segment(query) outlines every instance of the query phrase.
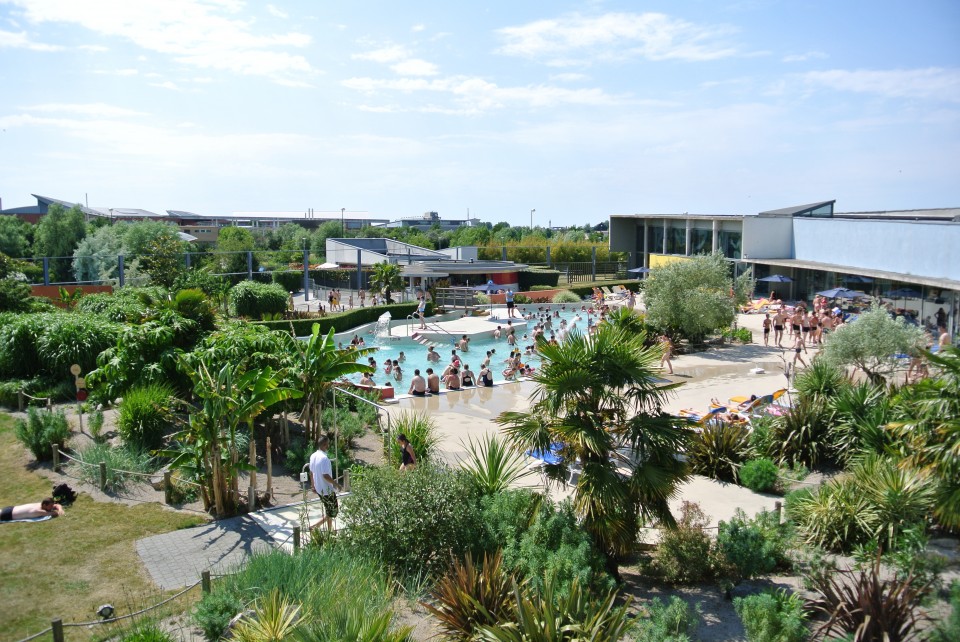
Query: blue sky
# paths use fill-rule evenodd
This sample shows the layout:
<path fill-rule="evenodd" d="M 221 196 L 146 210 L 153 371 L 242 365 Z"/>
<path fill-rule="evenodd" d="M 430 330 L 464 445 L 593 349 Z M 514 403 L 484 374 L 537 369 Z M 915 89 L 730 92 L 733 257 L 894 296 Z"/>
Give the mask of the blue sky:
<path fill-rule="evenodd" d="M 701 0 L 661 2 L 243 2 L 239 0 L 0 0 L 0 193 L 4 207 L 30 204 L 32 192 L 97 206 L 187 210 L 210 214 L 249 210 L 369 211 L 394 218 L 429 211 L 525 225 L 533 208 L 537 225 L 596 223 L 617 212 L 748 213 L 833 198 L 841 211 L 960 206 L 960 2 Z"/>

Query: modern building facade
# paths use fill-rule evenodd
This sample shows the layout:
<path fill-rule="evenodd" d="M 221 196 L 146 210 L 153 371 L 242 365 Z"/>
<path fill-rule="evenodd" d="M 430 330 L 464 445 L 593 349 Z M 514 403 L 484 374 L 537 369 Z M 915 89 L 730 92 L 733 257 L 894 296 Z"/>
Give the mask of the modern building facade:
<path fill-rule="evenodd" d="M 956 335 L 960 300 L 960 208 L 863 212 L 836 212 L 833 200 L 745 215 L 657 214 L 612 215 L 610 219 L 610 250 L 629 252 L 631 267 L 654 267 L 690 256 L 719 250 L 731 262 L 737 274 L 753 266 L 756 278 L 779 274 L 793 279 L 790 283 L 774 284 L 779 296 L 785 299 L 810 300 L 818 292 L 837 286 L 858 290 L 906 311 L 929 327 L 941 308 L 948 316 L 948 329 Z M 767 285 L 758 282 L 758 291 Z"/>
<path fill-rule="evenodd" d="M 412 228 L 422 230 L 428 230 L 437 225 L 441 231 L 451 231 L 463 226 L 475 226 L 480 224 L 480 220 L 476 218 L 452 219 L 442 219 L 437 211 L 429 211 L 418 217 L 409 217 L 387 223 L 382 226 L 394 228 Z"/>

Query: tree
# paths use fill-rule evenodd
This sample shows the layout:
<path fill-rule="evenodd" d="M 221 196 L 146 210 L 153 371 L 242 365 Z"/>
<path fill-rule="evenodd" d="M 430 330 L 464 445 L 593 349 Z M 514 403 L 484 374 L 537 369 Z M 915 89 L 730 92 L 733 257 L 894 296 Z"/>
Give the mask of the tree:
<path fill-rule="evenodd" d="M 689 435 L 682 422 L 662 411 L 672 386 L 657 384 L 661 351 L 656 347 L 644 347 L 645 334 L 626 324 L 616 323 L 601 324 L 594 336 L 574 332 L 561 345 L 551 345 L 540 339 L 537 347 L 542 356 L 542 365 L 533 378 L 538 386 L 531 397 L 533 405 L 528 412 L 505 412 L 497 418 L 517 452 L 536 450 L 547 452 L 558 443 L 560 463 L 545 466 L 546 474 L 554 480 L 565 480 L 571 466 L 577 464 L 583 468 L 574 488 L 573 506 L 600 551 L 606 556 L 608 572 L 618 577 L 618 559 L 634 546 L 641 519 L 653 518 L 671 526 L 674 522 L 667 502 L 687 475 L 684 465 L 675 456 L 685 448 Z"/>
<path fill-rule="evenodd" d="M 21 280 L 23 262 L 15 260 L 0 252 L 0 312 L 8 311 L 15 312 L 20 312 L 29 310 L 31 306 L 31 287 Z"/>
<path fill-rule="evenodd" d="M 914 354 L 925 344 L 925 335 L 921 328 L 907 324 L 902 317 L 893 319 L 886 309 L 875 305 L 861 314 L 856 320 L 839 328 L 827 337 L 821 356 L 830 363 L 840 367 L 852 365 L 861 369 L 875 385 L 885 384 L 886 379 L 898 366 L 897 354 Z"/>
<path fill-rule="evenodd" d="M 386 261 L 374 265 L 370 281 L 373 288 L 380 292 L 387 294 L 388 303 L 390 299 L 389 291 L 401 289 L 403 285 L 400 266 Z"/>
<path fill-rule="evenodd" d="M 942 524 L 953 529 L 960 528 L 960 348 L 947 347 L 939 354 L 926 353 L 926 357 L 940 373 L 936 378 L 926 379 L 901 389 L 894 399 L 894 409 L 904 418 L 891 424 L 890 428 L 900 441 L 901 454 L 906 456 L 901 465 L 916 468 L 934 482 L 939 490 L 935 513 Z"/>
<path fill-rule="evenodd" d="M 84 237 L 79 243 L 73 254 L 72 267 L 74 278 L 81 282 L 88 282 L 105 281 L 118 278 L 118 256 L 123 253 L 123 242 L 126 225 L 115 225 L 100 228 L 91 234 Z"/>
<path fill-rule="evenodd" d="M 217 516 L 229 515 L 236 512 L 236 500 L 239 494 L 239 472 L 253 468 L 244 461 L 239 450 L 238 431 L 241 424 L 249 424 L 252 434 L 253 422 L 267 408 L 286 399 L 301 397 L 302 393 L 296 390 L 279 386 L 280 376 L 270 368 L 253 370 L 243 373 L 238 366 L 226 364 L 219 371 L 211 370 L 205 361 L 201 360 L 197 369 L 189 371 L 189 376 L 194 385 L 193 394 L 198 403 L 190 405 L 189 427 L 176 436 L 181 448 L 163 453 L 173 457 L 170 467 L 189 467 L 196 472 L 201 480 L 205 507 L 213 507 Z"/>
<path fill-rule="evenodd" d="M 86 233 L 83 214 L 79 206 L 75 206 L 69 210 L 58 204 L 54 204 L 49 207 L 47 214 L 42 217 L 35 231 L 34 256 L 39 257 L 59 257 L 52 261 L 50 266 L 53 279 L 60 281 L 69 279 L 70 262 L 61 257 L 72 257 L 74 251 Z"/>
<path fill-rule="evenodd" d="M 731 325 L 735 319 L 736 307 L 739 303 L 745 302 L 753 286 L 752 271 L 732 280 L 730 273 L 731 267 L 720 253 L 692 257 L 654 269 L 646 281 L 645 298 L 647 309 L 647 323 L 674 339 L 686 338 L 692 343 L 700 343 L 711 333 Z"/>
<path fill-rule="evenodd" d="M 184 251 L 184 242 L 180 240 L 175 231 L 173 233 L 163 232 L 154 237 L 147 245 L 140 261 L 141 269 L 149 275 L 152 282 L 170 288 L 182 272 L 186 270 Z"/>
<path fill-rule="evenodd" d="M 247 229 L 236 227 L 225 227 L 218 234 L 217 251 L 222 253 L 218 257 L 220 271 L 227 273 L 246 273 L 248 268 L 246 252 L 254 250 L 255 242 L 251 232 Z M 255 263 L 254 270 L 257 267 Z"/>
<path fill-rule="evenodd" d="M 31 225 L 16 216 L 10 215 L 0 215 L 0 252 L 14 258 L 25 257 L 28 253 L 31 239 L 33 235 L 33 229 Z"/>

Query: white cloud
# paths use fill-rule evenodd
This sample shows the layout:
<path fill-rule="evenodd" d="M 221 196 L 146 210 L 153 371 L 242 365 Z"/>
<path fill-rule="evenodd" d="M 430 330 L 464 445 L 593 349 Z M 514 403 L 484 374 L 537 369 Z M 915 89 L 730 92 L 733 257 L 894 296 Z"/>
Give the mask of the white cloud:
<path fill-rule="evenodd" d="M 787 55 L 782 58 L 782 61 L 787 63 L 800 62 L 817 59 L 824 59 L 828 57 L 826 53 L 819 51 L 811 51 L 801 54 L 795 54 Z"/>
<path fill-rule="evenodd" d="M 586 75 L 581 73 L 561 73 L 557 74 L 550 75 L 550 80 L 560 82 L 577 82 L 587 80 L 590 78 Z"/>
<path fill-rule="evenodd" d="M 381 91 L 394 91 L 410 94 L 417 92 L 447 94 L 461 106 L 449 111 L 453 113 L 473 113 L 502 108 L 512 104 L 525 104 L 531 107 L 544 107 L 565 104 L 606 106 L 631 102 L 626 98 L 610 95 L 600 89 L 570 89 L 548 85 L 534 85 L 511 87 L 503 87 L 480 78 L 459 75 L 435 79 L 413 78 L 385 79 L 351 77 L 341 83 L 346 87 L 368 94 L 375 94 Z M 444 107 L 428 106 L 417 111 L 447 111 Z"/>
<path fill-rule="evenodd" d="M 411 27 L 411 32 L 415 33 L 424 31 L 427 27 L 423 24 L 416 24 Z"/>
<path fill-rule="evenodd" d="M 410 57 L 411 53 L 407 48 L 398 45 L 394 45 L 352 55 L 352 59 L 370 61 L 380 63 L 389 63 L 401 61 Z"/>
<path fill-rule="evenodd" d="M 91 52 L 97 53 L 101 53 L 109 51 L 108 47 L 100 45 L 79 45 L 78 49 Z"/>
<path fill-rule="evenodd" d="M 125 69 L 107 70 L 96 70 L 92 72 L 100 75 L 132 76 L 139 75 L 139 70 L 132 68 L 123 68 Z"/>
<path fill-rule="evenodd" d="M 178 62 L 204 69 L 222 70 L 247 75 L 261 75 L 276 79 L 313 73 L 312 65 L 301 55 L 289 53 L 284 49 L 305 47 L 312 41 L 308 35 L 292 31 L 278 34 L 260 34 L 254 32 L 255 21 L 233 17 L 244 7 L 243 3 L 230 0 L 166 0 L 161 3 L 131 2 L 120 0 L 90 0 L 82 3 L 71 0 L 3 0 L 21 8 L 21 16 L 32 24 L 53 23 L 75 24 L 101 35 L 126 39 L 146 50 L 168 55 Z"/>
<path fill-rule="evenodd" d="M 160 83 L 150 83 L 150 85 L 156 87 L 170 90 L 179 91 L 183 91 L 180 87 L 171 81 L 165 81 Z"/>
<path fill-rule="evenodd" d="M 558 18 L 534 21 L 520 26 L 501 28 L 498 33 L 505 43 L 497 52 L 507 55 L 543 60 L 548 64 L 558 66 L 585 64 L 597 60 L 617 60 L 640 57 L 652 60 L 676 59 L 690 61 L 712 60 L 737 54 L 736 48 L 722 41 L 735 31 L 731 26 L 700 25 L 659 13 L 609 13 L 597 16 L 585 16 L 575 13 Z"/>
<path fill-rule="evenodd" d="M 265 7 L 268 13 L 273 16 L 281 19 L 285 19 L 289 18 L 289 14 L 272 4 L 269 4 Z"/>
<path fill-rule="evenodd" d="M 438 70 L 437 65 L 421 59 L 408 59 L 391 65 L 391 69 L 396 73 L 400 75 L 427 76 L 438 75 Z"/>
<path fill-rule="evenodd" d="M 133 110 L 104 103 L 46 103 L 22 107 L 24 111 L 30 112 L 53 113 L 66 113 L 103 118 L 115 118 L 144 115 L 144 112 Z"/>
<path fill-rule="evenodd" d="M 13 32 L 0 30 L 0 48 L 12 48 L 25 49 L 33 51 L 50 52 L 60 51 L 65 48 L 61 46 L 35 42 L 30 39 L 25 31 Z"/>
<path fill-rule="evenodd" d="M 954 68 L 950 69 L 932 67 L 921 69 L 893 70 L 834 70 L 810 72 L 801 75 L 802 80 L 809 85 L 824 87 L 835 90 L 875 94 L 895 98 L 917 98 L 960 102 L 960 69 Z"/>

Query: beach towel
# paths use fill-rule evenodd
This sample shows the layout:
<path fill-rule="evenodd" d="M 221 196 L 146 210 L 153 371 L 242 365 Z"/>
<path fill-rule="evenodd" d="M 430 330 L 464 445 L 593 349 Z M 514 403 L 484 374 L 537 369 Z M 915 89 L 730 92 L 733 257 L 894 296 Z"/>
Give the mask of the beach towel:
<path fill-rule="evenodd" d="M 29 518 L 12 520 L 8 520 L 0 522 L 0 524 L 22 522 L 39 522 L 46 521 L 52 519 L 52 515 L 45 516 L 34 518 Z"/>

